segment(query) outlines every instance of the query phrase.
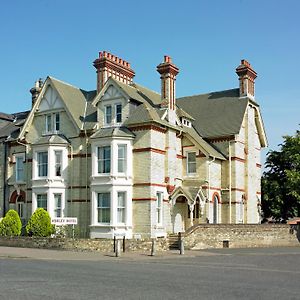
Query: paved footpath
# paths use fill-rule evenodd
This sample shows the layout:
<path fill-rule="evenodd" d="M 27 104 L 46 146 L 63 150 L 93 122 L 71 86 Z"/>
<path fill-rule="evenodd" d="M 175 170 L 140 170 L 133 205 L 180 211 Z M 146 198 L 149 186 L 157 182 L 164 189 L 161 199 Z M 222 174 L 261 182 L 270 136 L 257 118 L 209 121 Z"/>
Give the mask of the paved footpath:
<path fill-rule="evenodd" d="M 163 259 L 178 258 L 187 257 L 206 256 L 217 255 L 211 252 L 199 251 L 185 251 L 185 255 L 180 255 L 178 251 L 157 252 L 155 256 L 151 256 L 150 253 L 136 252 L 129 252 L 121 253 L 120 257 L 116 258 L 114 253 L 90 252 L 86 251 L 82 252 L 77 251 L 57 250 L 30 248 L 4 247 L 0 247 L 0 259 L 7 258 L 24 258 L 44 260 L 59 260 L 82 261 L 97 261 L 117 259 L 124 260 L 144 260 Z"/>

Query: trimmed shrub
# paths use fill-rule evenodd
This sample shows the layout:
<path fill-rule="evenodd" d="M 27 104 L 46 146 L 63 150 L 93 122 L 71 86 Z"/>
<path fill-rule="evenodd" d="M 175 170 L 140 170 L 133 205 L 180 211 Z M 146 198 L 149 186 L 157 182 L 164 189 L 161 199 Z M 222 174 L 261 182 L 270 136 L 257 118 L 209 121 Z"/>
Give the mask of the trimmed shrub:
<path fill-rule="evenodd" d="M 51 224 L 51 220 L 48 212 L 42 208 L 37 208 L 29 220 L 26 226 L 26 231 L 29 236 L 45 237 L 49 236 L 55 232 L 55 226 Z"/>
<path fill-rule="evenodd" d="M 1 220 L 0 225 L 0 235 L 3 236 L 18 236 L 21 234 L 22 224 L 19 215 L 16 210 L 11 209 L 6 213 L 5 217 Z"/>

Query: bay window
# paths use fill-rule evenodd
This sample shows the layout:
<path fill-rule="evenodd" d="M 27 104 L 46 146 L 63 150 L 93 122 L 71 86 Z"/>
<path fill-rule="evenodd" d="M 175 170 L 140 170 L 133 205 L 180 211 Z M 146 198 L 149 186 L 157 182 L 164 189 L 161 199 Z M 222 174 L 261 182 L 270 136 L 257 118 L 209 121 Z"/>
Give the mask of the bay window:
<path fill-rule="evenodd" d="M 110 204 L 111 200 L 110 197 L 110 193 L 98 193 L 97 205 L 98 219 L 97 217 L 98 223 L 110 223 L 110 209 L 111 205 Z"/>
<path fill-rule="evenodd" d="M 55 157 L 55 176 L 61 176 L 62 160 L 62 151 L 60 150 L 58 151 L 54 151 Z"/>

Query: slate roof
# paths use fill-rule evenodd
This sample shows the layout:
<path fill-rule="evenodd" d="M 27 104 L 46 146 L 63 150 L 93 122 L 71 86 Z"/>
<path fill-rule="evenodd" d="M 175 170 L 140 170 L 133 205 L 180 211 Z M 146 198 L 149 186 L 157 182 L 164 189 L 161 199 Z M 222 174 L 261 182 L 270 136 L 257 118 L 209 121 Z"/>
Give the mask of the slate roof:
<path fill-rule="evenodd" d="M 34 145 L 51 144 L 56 144 L 54 145 L 61 144 L 70 144 L 70 143 L 66 137 L 62 135 L 53 134 L 51 135 L 46 135 L 41 137 L 34 143 L 33 143 Z"/>
<path fill-rule="evenodd" d="M 108 128 L 102 128 L 100 129 L 95 133 L 91 136 L 91 139 L 101 138 L 112 137 L 119 137 L 134 138 L 135 136 L 130 130 L 125 127 L 116 127 L 112 128 L 110 127 Z"/>
<path fill-rule="evenodd" d="M 239 98 L 239 89 L 232 89 L 218 92 L 214 92 L 206 94 L 179 98 L 177 100 L 177 105 L 189 114 L 195 119 L 193 124 L 197 132 L 204 138 L 210 138 L 234 135 L 239 133 L 243 119 L 248 103 L 248 98 Z"/>

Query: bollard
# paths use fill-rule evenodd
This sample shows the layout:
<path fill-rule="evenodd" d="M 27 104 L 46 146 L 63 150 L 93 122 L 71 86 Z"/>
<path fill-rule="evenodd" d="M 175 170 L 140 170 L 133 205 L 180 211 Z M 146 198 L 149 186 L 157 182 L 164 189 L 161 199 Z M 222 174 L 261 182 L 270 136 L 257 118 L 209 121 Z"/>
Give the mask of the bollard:
<path fill-rule="evenodd" d="M 114 245 L 113 251 L 115 254 L 116 250 L 116 236 L 114 236 L 113 247 Z"/>
<path fill-rule="evenodd" d="M 181 238 L 179 242 L 180 254 L 180 255 L 184 255 L 184 240 Z"/>
<path fill-rule="evenodd" d="M 156 240 L 154 239 L 152 239 L 151 252 L 151 256 L 155 256 L 156 252 Z"/>
<path fill-rule="evenodd" d="M 116 250 L 115 248 L 116 252 L 115 250 L 115 256 L 118 257 L 120 256 L 120 240 L 118 239 L 116 239 Z"/>
<path fill-rule="evenodd" d="M 123 252 L 125 252 L 125 245 L 126 247 L 125 242 L 125 236 L 123 236 Z"/>

